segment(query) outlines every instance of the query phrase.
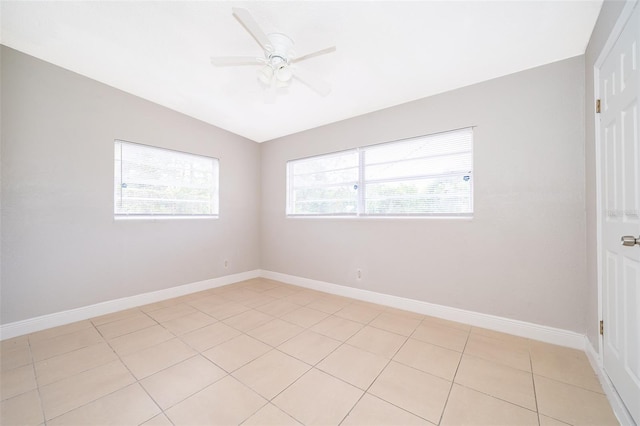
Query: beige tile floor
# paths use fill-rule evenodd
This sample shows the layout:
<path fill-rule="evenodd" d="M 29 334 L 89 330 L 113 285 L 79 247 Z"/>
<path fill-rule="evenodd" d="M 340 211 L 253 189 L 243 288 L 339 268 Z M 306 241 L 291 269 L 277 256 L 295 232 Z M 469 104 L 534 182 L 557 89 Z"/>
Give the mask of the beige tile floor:
<path fill-rule="evenodd" d="M 618 424 L 596 376 L 583 352 L 434 318 L 261 279 L 256 279 L 2 341 L 1 346 L 1 425 L 301 425 L 565 425 L 603 425 Z"/>

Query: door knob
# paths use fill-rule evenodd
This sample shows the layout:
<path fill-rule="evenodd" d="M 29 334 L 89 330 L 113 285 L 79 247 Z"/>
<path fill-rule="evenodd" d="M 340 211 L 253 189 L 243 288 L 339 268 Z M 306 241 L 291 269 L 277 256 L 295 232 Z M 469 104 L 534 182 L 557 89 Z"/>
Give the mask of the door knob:
<path fill-rule="evenodd" d="M 629 246 L 640 245 L 640 235 L 637 239 L 633 236 L 625 236 L 621 237 L 621 239 L 622 245 Z"/>

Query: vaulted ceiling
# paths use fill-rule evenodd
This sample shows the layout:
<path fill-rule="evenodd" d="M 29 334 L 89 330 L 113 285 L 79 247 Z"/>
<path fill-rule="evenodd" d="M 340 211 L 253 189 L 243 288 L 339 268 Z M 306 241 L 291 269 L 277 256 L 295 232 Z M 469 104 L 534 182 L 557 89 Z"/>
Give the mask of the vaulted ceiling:
<path fill-rule="evenodd" d="M 259 142 L 268 140 L 548 63 L 583 54 L 601 7 L 602 0 L 542 1 L 475 1 L 82 1 L 74 2 L 0 1 L 2 44 Z M 296 53 L 302 54 L 335 45 L 336 52 L 299 62 L 299 67 L 312 72 L 332 85 L 330 95 L 322 97 L 297 79 L 286 89 L 279 89 L 275 104 L 265 103 L 264 88 L 255 77 L 259 66 L 215 67 L 210 64 L 210 56 L 262 56 L 261 48 L 232 14 L 232 7 L 246 8 L 265 33 L 283 32 L 294 40 Z"/>

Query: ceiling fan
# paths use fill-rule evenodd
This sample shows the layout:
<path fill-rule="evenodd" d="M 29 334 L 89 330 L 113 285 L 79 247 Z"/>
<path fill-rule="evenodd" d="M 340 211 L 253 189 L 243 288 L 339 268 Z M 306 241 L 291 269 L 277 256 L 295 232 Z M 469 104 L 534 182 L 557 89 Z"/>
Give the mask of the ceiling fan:
<path fill-rule="evenodd" d="M 296 56 L 293 49 L 294 41 L 289 37 L 280 33 L 265 34 L 251 15 L 248 10 L 241 8 L 232 8 L 235 17 L 263 49 L 263 56 L 258 57 L 252 56 L 237 56 L 211 57 L 211 63 L 215 66 L 228 66 L 261 65 L 257 72 L 259 81 L 267 87 L 266 100 L 271 103 L 275 102 L 276 89 L 288 86 L 293 79 L 297 79 L 322 96 L 328 95 L 331 90 L 330 84 L 308 70 L 302 69 L 293 65 L 303 61 L 318 56 L 334 52 L 337 48 L 333 46 L 300 56 Z"/>

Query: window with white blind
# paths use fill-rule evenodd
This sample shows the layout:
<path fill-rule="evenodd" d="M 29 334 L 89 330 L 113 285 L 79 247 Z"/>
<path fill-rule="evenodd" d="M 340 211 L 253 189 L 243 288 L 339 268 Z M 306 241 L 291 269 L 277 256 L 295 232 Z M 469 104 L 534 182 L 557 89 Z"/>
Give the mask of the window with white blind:
<path fill-rule="evenodd" d="M 115 149 L 114 164 L 114 213 L 116 217 L 218 217 L 218 178 L 219 160 L 214 158 L 122 141 L 116 140 L 114 144 Z"/>
<path fill-rule="evenodd" d="M 458 130 L 370 146 L 329 154 L 289 161 L 287 165 L 287 215 L 294 216 L 471 216 L 473 212 L 473 133 L 471 128 Z"/>

